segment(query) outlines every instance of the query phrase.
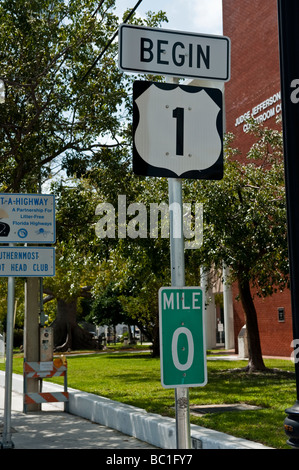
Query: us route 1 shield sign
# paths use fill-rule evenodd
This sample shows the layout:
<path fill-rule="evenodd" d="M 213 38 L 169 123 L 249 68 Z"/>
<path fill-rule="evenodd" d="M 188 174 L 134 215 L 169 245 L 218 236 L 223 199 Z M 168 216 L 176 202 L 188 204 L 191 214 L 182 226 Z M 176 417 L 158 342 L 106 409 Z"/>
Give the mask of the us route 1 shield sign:
<path fill-rule="evenodd" d="M 133 142 L 133 170 L 136 175 L 182 178 L 220 180 L 223 176 L 223 96 L 220 89 L 143 81 L 135 81 L 133 89 Z"/>
<path fill-rule="evenodd" d="M 204 313 L 204 298 L 202 289 L 199 287 L 185 287 L 181 288 L 171 287 L 162 287 L 159 291 L 159 310 L 161 371 L 161 383 L 164 388 L 205 386 L 207 382 L 206 351 L 205 346 Z"/>

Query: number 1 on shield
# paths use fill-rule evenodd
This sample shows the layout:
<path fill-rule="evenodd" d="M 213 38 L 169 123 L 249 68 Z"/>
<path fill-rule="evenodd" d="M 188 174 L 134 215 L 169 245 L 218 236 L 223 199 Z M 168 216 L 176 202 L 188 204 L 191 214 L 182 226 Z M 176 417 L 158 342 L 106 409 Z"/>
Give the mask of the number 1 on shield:
<path fill-rule="evenodd" d="M 176 155 L 180 155 L 183 156 L 184 154 L 184 108 L 177 107 L 173 112 L 173 118 L 177 119 L 176 132 Z"/>

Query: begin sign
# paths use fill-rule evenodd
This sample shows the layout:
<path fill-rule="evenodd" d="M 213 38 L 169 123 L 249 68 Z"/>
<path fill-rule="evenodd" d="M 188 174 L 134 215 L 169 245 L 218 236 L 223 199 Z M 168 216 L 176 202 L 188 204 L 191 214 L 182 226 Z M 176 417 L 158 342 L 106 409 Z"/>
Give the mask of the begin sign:
<path fill-rule="evenodd" d="M 167 30 L 158 28 L 150 28 L 125 24 L 121 24 L 119 31 L 119 68 L 124 71 L 133 73 L 137 72 L 188 78 L 201 78 L 209 80 L 215 80 L 228 81 L 230 78 L 230 42 L 229 38 L 223 36 L 209 35 Z"/>

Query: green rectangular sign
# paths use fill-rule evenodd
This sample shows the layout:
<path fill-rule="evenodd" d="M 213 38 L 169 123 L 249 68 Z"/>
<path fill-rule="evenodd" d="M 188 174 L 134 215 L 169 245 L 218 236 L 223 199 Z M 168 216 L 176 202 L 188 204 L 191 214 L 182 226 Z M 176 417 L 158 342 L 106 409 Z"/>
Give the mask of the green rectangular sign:
<path fill-rule="evenodd" d="M 204 297 L 202 288 L 198 287 L 163 287 L 159 290 L 160 336 L 161 374 L 161 381 L 163 388 L 204 386 L 207 382 L 206 353 L 205 344 L 204 313 Z"/>

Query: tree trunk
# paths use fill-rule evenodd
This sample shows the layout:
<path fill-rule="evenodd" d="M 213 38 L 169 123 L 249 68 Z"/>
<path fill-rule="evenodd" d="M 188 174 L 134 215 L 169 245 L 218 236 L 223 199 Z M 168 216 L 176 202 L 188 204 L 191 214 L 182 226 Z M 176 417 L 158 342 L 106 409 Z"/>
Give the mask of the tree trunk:
<path fill-rule="evenodd" d="M 159 333 L 159 329 L 158 322 L 156 322 L 154 327 L 153 330 L 152 345 L 153 343 L 152 350 L 152 357 L 157 358 L 155 357 L 160 357 L 160 348 Z"/>
<path fill-rule="evenodd" d="M 256 371 L 262 371 L 266 369 L 263 360 L 261 349 L 260 339 L 258 325 L 256 309 L 253 301 L 250 289 L 250 285 L 249 281 L 238 278 L 238 284 L 240 296 L 246 319 L 246 326 L 248 337 L 248 342 L 249 362 L 247 368 L 249 372 Z"/>
<path fill-rule="evenodd" d="M 62 299 L 57 299 L 57 313 L 55 321 L 53 322 L 54 340 L 54 350 L 63 352 L 68 350 L 91 349 L 95 349 L 97 346 L 95 341 L 90 333 L 80 327 L 77 322 L 77 299 L 68 302 Z"/>

